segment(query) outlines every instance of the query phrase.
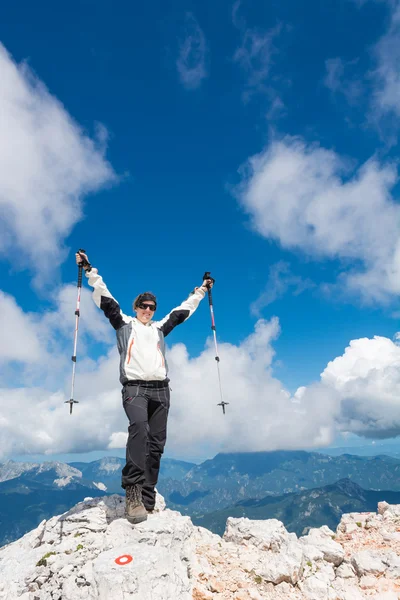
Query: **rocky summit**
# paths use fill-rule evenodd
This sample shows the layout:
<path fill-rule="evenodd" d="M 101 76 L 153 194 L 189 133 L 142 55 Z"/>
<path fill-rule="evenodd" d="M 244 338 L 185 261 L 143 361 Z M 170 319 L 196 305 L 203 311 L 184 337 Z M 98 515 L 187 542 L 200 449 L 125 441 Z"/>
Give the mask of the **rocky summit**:
<path fill-rule="evenodd" d="M 132 526 L 124 518 L 124 498 L 114 495 L 108 497 L 87 499 L 65 513 L 45 521 L 19 540 L 0 549 L 0 600 L 93 600 L 229 600 L 400 600 L 400 505 L 378 504 L 378 512 L 344 514 L 335 533 L 326 526 L 310 530 L 307 535 L 299 538 L 286 530 L 282 523 L 274 519 L 261 521 L 229 517 L 223 538 L 193 524 L 188 516 L 166 509 L 163 498 L 158 494 L 156 509 L 143 524 Z"/>

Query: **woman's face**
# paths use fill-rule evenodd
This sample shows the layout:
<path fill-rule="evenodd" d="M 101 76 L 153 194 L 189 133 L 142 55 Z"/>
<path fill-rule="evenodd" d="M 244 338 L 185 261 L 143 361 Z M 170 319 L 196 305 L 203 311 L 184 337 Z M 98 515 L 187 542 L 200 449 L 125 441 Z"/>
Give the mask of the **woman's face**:
<path fill-rule="evenodd" d="M 144 301 L 140 303 L 136 306 L 136 317 L 141 323 L 146 324 L 151 320 L 154 314 L 155 308 L 155 303 L 151 300 L 147 300 L 149 301 Z"/>

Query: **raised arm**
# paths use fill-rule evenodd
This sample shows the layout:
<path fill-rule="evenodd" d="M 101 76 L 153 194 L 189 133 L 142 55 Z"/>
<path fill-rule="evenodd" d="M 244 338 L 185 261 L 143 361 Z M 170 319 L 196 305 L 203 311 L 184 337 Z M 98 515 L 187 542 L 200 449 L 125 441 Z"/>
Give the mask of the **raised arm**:
<path fill-rule="evenodd" d="M 130 322 L 131 318 L 126 315 L 121 311 L 119 303 L 112 296 L 102 278 L 98 273 L 97 269 L 91 266 L 86 255 L 81 253 L 76 255 L 76 261 L 78 265 L 82 262 L 89 285 L 94 288 L 92 296 L 95 303 L 104 313 L 109 320 L 114 329 L 117 330 Z"/>
<path fill-rule="evenodd" d="M 205 280 L 201 286 L 197 288 L 190 294 L 188 298 L 175 308 L 161 320 L 154 324 L 161 330 L 165 337 L 178 325 L 185 321 L 194 313 L 202 299 L 204 298 L 207 291 L 207 285 L 213 286 L 211 280 Z"/>

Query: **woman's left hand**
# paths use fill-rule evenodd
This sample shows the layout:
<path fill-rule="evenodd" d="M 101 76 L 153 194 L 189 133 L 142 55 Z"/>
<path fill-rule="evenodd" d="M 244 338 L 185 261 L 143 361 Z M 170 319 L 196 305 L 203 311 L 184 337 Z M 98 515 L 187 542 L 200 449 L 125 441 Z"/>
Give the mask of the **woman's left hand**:
<path fill-rule="evenodd" d="M 207 279 L 203 281 L 202 287 L 204 291 L 207 291 L 213 287 L 214 281 L 213 279 Z"/>

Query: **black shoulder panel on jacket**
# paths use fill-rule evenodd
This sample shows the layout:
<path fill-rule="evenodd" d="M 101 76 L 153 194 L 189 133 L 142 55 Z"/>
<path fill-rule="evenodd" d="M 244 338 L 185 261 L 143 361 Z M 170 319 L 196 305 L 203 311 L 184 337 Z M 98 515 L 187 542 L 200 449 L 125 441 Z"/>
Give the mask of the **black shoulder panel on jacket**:
<path fill-rule="evenodd" d="M 167 319 L 160 328 L 165 338 L 175 327 L 185 321 L 186 318 L 190 315 L 190 311 L 187 309 L 178 310 L 172 311 Z"/>
<path fill-rule="evenodd" d="M 115 299 L 103 296 L 101 296 L 101 300 L 100 307 L 103 311 L 105 315 L 109 320 L 111 324 L 114 328 L 116 330 L 120 329 L 125 323 L 122 316 L 119 304 Z"/>

